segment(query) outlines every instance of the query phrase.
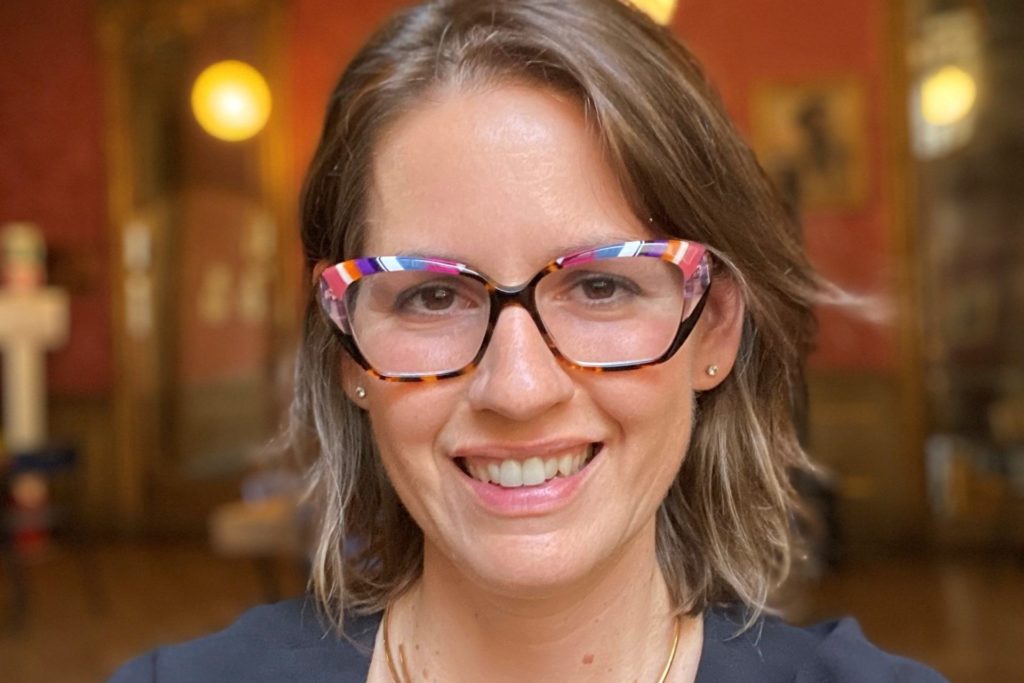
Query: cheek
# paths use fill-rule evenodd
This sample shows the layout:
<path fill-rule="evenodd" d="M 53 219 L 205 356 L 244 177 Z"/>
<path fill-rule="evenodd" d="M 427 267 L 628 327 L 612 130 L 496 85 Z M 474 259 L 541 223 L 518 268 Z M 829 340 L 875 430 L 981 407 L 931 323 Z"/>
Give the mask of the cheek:
<path fill-rule="evenodd" d="M 442 384 L 388 383 L 370 394 L 368 409 L 375 437 L 386 467 L 393 479 L 400 478 L 422 479 L 429 471 L 436 471 L 435 462 L 431 456 L 439 433 L 454 411 L 459 397 L 458 382 L 450 380 Z"/>
<path fill-rule="evenodd" d="M 693 394 L 693 354 L 691 348 L 687 343 L 673 358 L 664 363 L 621 373 L 605 373 L 605 377 L 620 383 L 615 389 L 620 395 L 621 413 L 639 419 L 656 419 L 660 416 L 667 421 L 676 422 L 679 418 L 679 409 L 683 407 L 683 413 L 688 416 Z"/>
<path fill-rule="evenodd" d="M 688 356 L 681 353 L 669 362 L 631 372 L 609 373 L 596 378 L 603 383 L 599 391 L 596 385 L 591 395 L 597 397 L 601 408 L 619 426 L 620 437 L 632 456 L 643 463 L 647 475 L 654 476 L 666 469 L 676 470 L 687 448 L 692 428 L 693 392 L 690 380 L 690 365 Z M 650 465 L 664 462 L 665 468 Z"/>

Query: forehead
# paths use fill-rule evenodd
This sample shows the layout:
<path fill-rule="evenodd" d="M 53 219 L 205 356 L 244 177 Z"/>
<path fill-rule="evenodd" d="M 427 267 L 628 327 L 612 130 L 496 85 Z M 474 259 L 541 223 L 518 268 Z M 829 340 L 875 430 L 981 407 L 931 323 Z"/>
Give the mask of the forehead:
<path fill-rule="evenodd" d="M 580 248 L 651 236 L 643 223 L 633 213 L 595 135 L 588 129 L 580 106 L 570 98 L 549 91 L 522 85 L 504 85 L 481 89 L 448 89 L 438 93 L 398 120 L 383 137 L 376 150 L 365 247 L 366 255 L 413 253 L 441 256 L 469 263 L 504 281 L 516 282 L 558 255 Z"/>

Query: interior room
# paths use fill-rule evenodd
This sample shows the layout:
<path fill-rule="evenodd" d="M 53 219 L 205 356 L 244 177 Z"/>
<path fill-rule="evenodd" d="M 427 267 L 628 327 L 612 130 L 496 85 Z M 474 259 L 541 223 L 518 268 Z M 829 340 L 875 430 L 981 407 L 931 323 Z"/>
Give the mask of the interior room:
<path fill-rule="evenodd" d="M 217 631 L 251 607 L 306 591 L 311 503 L 304 498 L 303 466 L 281 445 L 291 400 L 293 364 L 311 281 L 299 239 L 299 196 L 335 80 L 378 24 L 408 3 L 402 0 L 3 0 L 0 8 L 0 336 L 3 421 L 0 456 L 0 680 L 22 683 L 105 681 L 123 662 L 148 649 Z M 1024 3 L 1006 0 L 651 0 L 636 3 L 687 45 L 702 63 L 740 133 L 799 220 L 810 260 L 834 288 L 832 302 L 818 306 L 819 338 L 805 368 L 805 393 L 794 407 L 804 447 L 820 468 L 818 476 L 793 482 L 810 512 L 804 554 L 770 604 L 798 625 L 851 614 L 879 647 L 923 662 L 953 681 L 1020 681 L 1024 674 L 1024 198 Z"/>

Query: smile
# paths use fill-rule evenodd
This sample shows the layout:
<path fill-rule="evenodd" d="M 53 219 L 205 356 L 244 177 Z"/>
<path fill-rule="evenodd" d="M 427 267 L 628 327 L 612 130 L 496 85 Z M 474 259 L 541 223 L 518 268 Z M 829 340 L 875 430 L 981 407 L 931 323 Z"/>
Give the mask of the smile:
<path fill-rule="evenodd" d="M 555 456 L 499 459 L 482 457 L 460 458 L 456 461 L 462 471 L 477 481 L 503 488 L 515 488 L 539 486 L 553 479 L 570 477 L 578 473 L 589 464 L 602 448 L 600 443 L 585 444 L 574 451 L 566 452 Z"/>

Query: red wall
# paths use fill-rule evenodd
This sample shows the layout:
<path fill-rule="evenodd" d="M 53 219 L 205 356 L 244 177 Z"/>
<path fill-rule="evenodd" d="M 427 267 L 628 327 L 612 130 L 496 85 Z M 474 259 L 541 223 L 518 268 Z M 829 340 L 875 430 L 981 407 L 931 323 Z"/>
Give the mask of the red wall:
<path fill-rule="evenodd" d="M 107 391 L 112 384 L 112 358 L 105 198 L 106 194 L 101 87 L 92 3 L 57 0 L 5 0 L 0 3 L 0 41 L 4 55 L 0 62 L 0 223 L 15 220 L 33 221 L 40 226 L 50 247 L 83 276 L 77 278 L 80 288 L 71 299 L 71 343 L 52 354 L 49 371 L 51 389 L 62 394 L 89 394 Z"/>
<path fill-rule="evenodd" d="M 828 277 L 852 293 L 892 298 L 893 263 L 889 239 L 892 228 L 889 214 L 886 113 L 888 109 L 884 52 L 887 40 L 882 0 L 682 0 L 673 27 L 702 61 L 735 120 L 747 134 L 750 130 L 751 94 L 758 83 L 796 83 L 852 76 L 865 84 L 867 91 L 866 139 L 869 143 L 869 187 L 867 200 L 859 209 L 805 215 L 805 231 L 808 249 L 816 265 Z M 824 307 L 819 312 L 821 323 L 820 346 L 811 363 L 818 368 L 884 370 L 895 365 L 895 342 L 891 328 L 864 321 L 863 317 Z"/>
<path fill-rule="evenodd" d="M 339 3 L 335 0 L 292 0 L 289 52 L 292 78 L 290 104 L 294 138 L 293 157 L 296 163 L 296 178 L 300 182 L 315 149 L 321 130 L 328 97 L 343 69 L 370 35 L 382 22 L 399 8 L 411 4 L 408 0 L 377 0 L 373 2 Z"/>

